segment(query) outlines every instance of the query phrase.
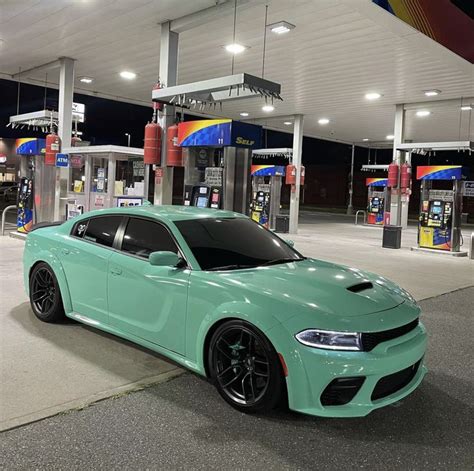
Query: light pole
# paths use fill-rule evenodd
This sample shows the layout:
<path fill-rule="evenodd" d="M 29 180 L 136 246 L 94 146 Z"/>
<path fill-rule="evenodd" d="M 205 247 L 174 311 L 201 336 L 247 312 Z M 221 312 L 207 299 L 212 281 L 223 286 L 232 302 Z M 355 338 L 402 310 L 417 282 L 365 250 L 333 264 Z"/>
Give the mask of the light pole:
<path fill-rule="evenodd" d="M 130 147 L 130 143 L 131 135 L 130 133 L 125 133 L 125 136 L 127 136 L 127 143 L 128 147 Z"/>

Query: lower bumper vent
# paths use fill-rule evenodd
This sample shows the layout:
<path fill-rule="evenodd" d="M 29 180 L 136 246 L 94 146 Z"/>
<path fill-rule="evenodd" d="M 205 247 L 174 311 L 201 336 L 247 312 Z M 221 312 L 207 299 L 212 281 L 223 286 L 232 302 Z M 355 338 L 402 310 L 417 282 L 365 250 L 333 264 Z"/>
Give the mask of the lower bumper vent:
<path fill-rule="evenodd" d="M 381 399 L 395 393 L 409 384 L 415 376 L 421 363 L 421 359 L 417 363 L 405 369 L 393 374 L 381 378 L 377 383 L 372 393 L 371 398 L 373 400 Z"/>
<path fill-rule="evenodd" d="M 326 387 L 322 394 L 320 399 L 323 406 L 329 406 L 344 405 L 350 402 L 355 396 L 360 389 L 365 380 L 365 377 L 344 377 L 335 379 Z"/>

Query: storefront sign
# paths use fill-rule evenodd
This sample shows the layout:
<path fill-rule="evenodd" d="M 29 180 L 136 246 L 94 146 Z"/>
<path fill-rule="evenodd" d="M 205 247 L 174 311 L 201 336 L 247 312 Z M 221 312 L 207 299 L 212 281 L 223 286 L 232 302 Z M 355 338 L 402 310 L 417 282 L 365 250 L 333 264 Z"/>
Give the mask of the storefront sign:
<path fill-rule="evenodd" d="M 83 164 L 83 157 L 79 155 L 73 155 L 69 157 L 69 162 L 71 167 L 74 168 L 82 168 Z"/>
<path fill-rule="evenodd" d="M 139 206 L 143 205 L 143 198 L 123 197 L 118 197 L 117 200 L 117 207 L 128 207 Z"/>
<path fill-rule="evenodd" d="M 68 154 L 58 153 L 56 155 L 56 161 L 55 163 L 56 167 L 62 167 L 66 168 L 69 167 L 69 156 Z"/>
<path fill-rule="evenodd" d="M 72 114 L 73 120 L 77 120 L 78 122 L 83 123 L 85 120 L 85 105 L 81 103 L 77 103 L 73 102 L 72 107 Z"/>

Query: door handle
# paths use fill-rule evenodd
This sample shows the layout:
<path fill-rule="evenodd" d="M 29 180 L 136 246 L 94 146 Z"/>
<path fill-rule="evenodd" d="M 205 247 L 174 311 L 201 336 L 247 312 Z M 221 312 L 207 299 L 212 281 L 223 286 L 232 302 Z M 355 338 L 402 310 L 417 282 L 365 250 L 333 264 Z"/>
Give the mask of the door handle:
<path fill-rule="evenodd" d="M 68 255 L 70 253 L 69 249 L 65 248 L 64 249 L 63 247 L 62 252 L 64 255 Z"/>
<path fill-rule="evenodd" d="M 111 274 L 116 275 L 121 275 L 122 273 L 122 269 L 114 267 L 110 269 Z"/>

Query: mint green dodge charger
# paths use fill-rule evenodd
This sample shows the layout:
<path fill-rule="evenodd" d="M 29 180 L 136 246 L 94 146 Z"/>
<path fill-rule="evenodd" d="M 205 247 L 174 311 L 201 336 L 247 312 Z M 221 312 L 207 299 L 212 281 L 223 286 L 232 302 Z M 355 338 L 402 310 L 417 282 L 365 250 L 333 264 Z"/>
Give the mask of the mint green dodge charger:
<path fill-rule="evenodd" d="M 211 380 L 223 398 L 241 412 L 259 412 L 287 403 L 290 409 L 307 414 L 332 417 L 357 417 L 397 401 L 411 393 L 421 382 L 426 372 L 423 362 L 427 340 L 425 328 L 419 320 L 420 309 L 409 293 L 382 277 L 356 269 L 304 257 L 286 241 L 239 213 L 190 207 L 152 205 L 132 208 L 117 208 L 90 212 L 61 224 L 40 226 L 28 234 L 24 255 L 24 279 L 33 312 L 42 321 L 55 322 L 66 316 L 144 346 Z"/>

